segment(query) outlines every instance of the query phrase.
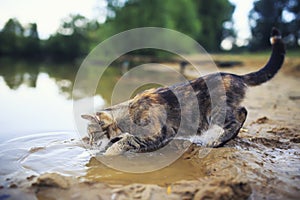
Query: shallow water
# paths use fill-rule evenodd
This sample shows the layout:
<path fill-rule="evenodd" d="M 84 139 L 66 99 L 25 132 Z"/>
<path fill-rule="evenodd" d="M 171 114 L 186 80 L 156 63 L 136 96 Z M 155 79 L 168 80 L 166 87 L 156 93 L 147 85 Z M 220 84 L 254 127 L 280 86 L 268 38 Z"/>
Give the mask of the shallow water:
<path fill-rule="evenodd" d="M 199 161 L 195 160 L 191 160 L 187 162 L 185 157 L 182 157 L 166 168 L 152 172 L 146 173 L 128 173 L 112 169 L 108 167 L 95 158 L 84 146 L 82 142 L 74 132 L 51 132 L 42 134 L 34 134 L 9 140 L 0 144 L 0 160 L 1 166 L 0 181 L 4 186 L 8 186 L 12 183 L 16 183 L 33 175 L 37 176 L 47 172 L 53 172 L 68 176 L 74 176 L 86 180 L 115 184 L 148 183 L 163 185 L 182 180 L 193 180 L 204 176 L 203 170 L 199 170 Z"/>
<path fill-rule="evenodd" d="M 148 183 L 165 184 L 183 179 L 188 180 L 203 176 L 202 172 L 197 169 L 194 162 L 186 162 L 182 159 L 177 160 L 176 162 L 167 168 L 155 172 L 142 174 L 135 174 L 118 171 L 110 168 L 101 163 L 86 150 L 81 142 L 80 138 L 86 134 L 85 127 L 86 124 L 83 119 L 80 127 L 76 127 L 74 123 L 73 104 L 71 99 L 71 94 L 77 69 L 75 66 L 63 65 L 52 66 L 43 64 L 19 62 L 8 60 L 0 60 L 0 108 L 1 112 L 0 119 L 0 185 L 9 187 L 12 183 L 18 183 L 33 175 L 37 176 L 46 172 L 54 172 L 69 176 L 74 176 L 81 179 L 95 181 L 118 184 L 135 182 Z M 94 99 L 98 108 L 102 107 L 109 102 L 112 88 L 120 76 L 120 72 L 114 68 L 110 68 L 99 84 L 103 86 L 98 88 Z M 76 99 L 77 105 L 84 105 L 85 99 Z M 80 134 L 77 134 L 77 128 Z"/>
<path fill-rule="evenodd" d="M 33 175 L 37 176 L 47 172 L 53 172 L 68 176 L 73 176 L 83 180 L 113 184 L 124 184 L 137 183 L 156 184 L 164 186 L 182 180 L 196 180 L 207 175 L 207 166 L 215 159 L 221 158 L 226 154 L 236 152 L 231 148 L 225 148 L 220 151 L 216 151 L 213 149 L 205 149 L 197 151 L 196 155 L 188 154 L 179 158 L 172 164 L 162 169 L 146 173 L 129 173 L 121 171 L 108 167 L 91 154 L 90 150 L 86 149 L 79 136 L 74 132 L 51 132 L 40 134 L 34 134 L 5 141 L 0 144 L 0 164 L 1 168 L 0 179 L 1 185 L 8 187 L 14 183 L 20 183 Z M 121 159 L 133 159 L 124 157 Z M 205 156 L 211 152 L 211 155 Z"/>
<path fill-rule="evenodd" d="M 298 156 L 298 148 L 287 150 L 284 143 L 271 150 L 266 142 L 277 142 L 272 140 L 260 141 L 251 141 L 251 139 L 240 139 L 230 144 L 226 147 L 215 149 L 205 149 L 193 146 L 181 157 L 170 165 L 159 170 L 147 173 L 128 173 L 112 169 L 100 162 L 94 157 L 90 153 L 85 147 L 75 132 L 50 132 L 48 133 L 30 135 L 9 140 L 0 144 L 0 162 L 1 166 L 0 179 L 1 185 L 5 187 L 10 187 L 16 183 L 19 187 L 28 184 L 25 180 L 29 180 L 32 175 L 38 176 L 46 172 L 53 172 L 68 176 L 76 177 L 81 181 L 105 183 L 116 185 L 125 185 L 134 183 L 155 184 L 162 186 L 168 186 L 183 180 L 198 180 L 209 177 L 219 177 L 220 180 L 234 178 L 241 180 L 248 180 L 252 187 L 253 192 L 252 196 L 254 199 L 269 195 L 273 198 L 278 199 L 287 195 L 293 198 L 299 186 L 298 171 L 299 167 Z M 275 143 L 271 145 L 279 145 Z"/>
<path fill-rule="evenodd" d="M 71 95 L 73 84 L 78 67 L 70 64 L 61 64 L 55 65 L 0 59 L 0 128 L 0 185 L 8 185 L 15 179 L 20 180 L 30 175 L 37 175 L 46 172 L 58 172 L 62 174 L 79 176 L 85 173 L 85 165 L 88 161 L 90 155 L 78 144 L 79 142 L 75 139 L 80 137 L 77 133 L 75 123 L 74 125 L 73 102 L 71 99 Z M 99 107 L 103 107 L 106 102 L 100 93 L 96 93 L 94 97 L 95 106 Z M 81 131 L 83 136 L 85 133 L 85 122 L 82 120 Z M 88 98 L 74 100 L 83 105 Z"/>
<path fill-rule="evenodd" d="M 89 153 L 76 142 L 75 141 L 76 135 L 71 132 L 51 132 L 53 133 L 35 134 L 9 140 L 0 144 L 1 166 L 1 172 L 0 177 L 1 183 L 8 185 L 12 182 L 24 179 L 32 175 L 39 175 L 46 172 L 57 172 L 66 175 L 73 175 L 77 176 L 85 174 L 85 165 L 88 161 L 89 157 Z"/>

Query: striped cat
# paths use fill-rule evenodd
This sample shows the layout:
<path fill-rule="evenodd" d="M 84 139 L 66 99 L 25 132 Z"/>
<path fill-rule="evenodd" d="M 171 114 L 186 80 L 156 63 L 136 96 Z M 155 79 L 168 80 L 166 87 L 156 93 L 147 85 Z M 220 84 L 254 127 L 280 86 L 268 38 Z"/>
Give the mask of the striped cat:
<path fill-rule="evenodd" d="M 246 108 L 239 106 L 245 95 L 247 86 L 257 86 L 271 79 L 281 67 L 283 63 L 285 55 L 285 48 L 280 33 L 277 29 L 273 28 L 271 36 L 272 52 L 270 59 L 264 67 L 258 71 L 241 76 L 228 73 L 216 73 L 207 75 L 188 82 L 178 84 L 168 87 L 163 87 L 147 90 L 137 95 L 132 99 L 123 103 L 107 108 L 93 115 L 82 115 L 82 118 L 89 120 L 88 131 L 90 144 L 97 146 L 102 139 L 106 138 L 110 140 L 106 147 L 105 155 L 116 155 L 121 154 L 127 151 L 140 152 L 147 152 L 156 150 L 168 144 L 176 135 L 179 129 L 182 116 L 194 110 L 193 106 L 187 107 L 183 111 L 180 107 L 179 98 L 188 101 L 188 92 L 187 87 L 192 87 L 194 93 L 198 101 L 196 106 L 199 106 L 198 121 L 196 131 L 198 136 L 205 138 L 208 134 L 212 134 L 212 131 L 208 131 L 211 127 L 218 126 L 222 131 L 217 136 L 207 140 L 200 141 L 199 145 L 210 147 L 220 147 L 236 136 L 246 120 L 247 112 Z M 219 91 L 225 90 L 224 96 L 219 99 L 225 99 L 225 103 L 222 107 L 212 106 L 211 96 L 211 88 L 208 89 L 208 83 L 214 85 L 213 90 Z M 224 120 L 217 120 L 219 116 L 215 116 L 219 111 L 214 112 L 214 108 L 225 112 L 220 112 Z M 184 125 L 187 130 L 189 125 Z"/>

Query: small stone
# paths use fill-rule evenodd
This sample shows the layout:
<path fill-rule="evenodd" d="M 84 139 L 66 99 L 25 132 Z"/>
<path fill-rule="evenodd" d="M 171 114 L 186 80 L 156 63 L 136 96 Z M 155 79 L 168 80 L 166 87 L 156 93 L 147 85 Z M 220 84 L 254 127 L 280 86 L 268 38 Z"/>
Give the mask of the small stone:
<path fill-rule="evenodd" d="M 13 183 L 9 185 L 9 188 L 17 188 L 17 185 L 14 183 Z"/>
<path fill-rule="evenodd" d="M 38 178 L 36 182 L 32 184 L 33 186 L 44 187 L 53 187 L 65 189 L 69 188 L 70 184 L 68 178 L 55 173 L 46 173 L 38 177 Z"/>
<path fill-rule="evenodd" d="M 262 124 L 266 123 L 269 119 L 265 116 L 264 117 L 258 118 L 256 121 L 257 124 Z"/>

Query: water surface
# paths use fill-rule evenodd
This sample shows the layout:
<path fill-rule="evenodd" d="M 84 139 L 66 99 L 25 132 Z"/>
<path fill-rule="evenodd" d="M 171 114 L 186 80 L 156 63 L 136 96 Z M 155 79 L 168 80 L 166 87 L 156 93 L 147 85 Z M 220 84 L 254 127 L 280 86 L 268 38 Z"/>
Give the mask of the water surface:
<path fill-rule="evenodd" d="M 54 64 L 32 63 L 0 59 L 0 108 L 1 112 L 0 117 L 0 179 L 0 185 L 9 185 L 12 180 L 17 178 L 20 179 L 30 175 L 37 175 L 47 172 L 57 172 L 66 175 L 84 175 L 86 168 L 85 166 L 91 155 L 80 145 L 81 141 L 74 124 L 73 109 L 73 102 L 71 98 L 71 93 L 78 66 L 70 64 Z M 95 103 L 100 108 L 104 106 L 106 102 L 100 93 L 94 96 Z M 74 100 L 84 102 L 85 98 Z"/>
<path fill-rule="evenodd" d="M 0 110 L 2 111 L 0 117 L 0 185 L 9 187 L 10 185 L 33 175 L 37 176 L 46 172 L 53 172 L 76 177 L 95 181 L 119 184 L 122 183 L 131 183 L 132 181 L 144 183 L 158 183 L 162 184 L 183 179 L 194 179 L 200 176 L 202 172 L 197 172 L 195 167 L 193 163 L 184 162 L 184 160 L 180 159 L 167 169 L 163 169 L 152 173 L 140 174 L 135 175 L 114 170 L 106 166 L 90 155 L 90 153 L 82 144 L 81 139 L 85 134 L 85 125 L 83 121 L 82 127 L 76 127 L 74 123 L 73 109 L 72 90 L 78 67 L 71 64 L 53 64 L 31 63 L 19 61 L 5 60 L 0 60 Z M 100 80 L 94 99 L 95 106 L 99 109 L 109 105 L 112 92 L 114 86 L 121 76 L 120 70 L 116 67 L 109 67 Z M 73 100 L 80 104 L 84 104 L 86 97 Z M 195 169 L 182 173 L 182 168 L 188 168 Z M 148 86 L 144 86 L 139 89 L 144 90 Z M 164 174 L 164 179 L 161 179 L 161 174 Z M 147 75 L 152 72 L 146 71 Z M 85 112 L 94 112 L 90 111 L 85 110 Z M 163 72 L 161 76 L 165 76 Z"/>

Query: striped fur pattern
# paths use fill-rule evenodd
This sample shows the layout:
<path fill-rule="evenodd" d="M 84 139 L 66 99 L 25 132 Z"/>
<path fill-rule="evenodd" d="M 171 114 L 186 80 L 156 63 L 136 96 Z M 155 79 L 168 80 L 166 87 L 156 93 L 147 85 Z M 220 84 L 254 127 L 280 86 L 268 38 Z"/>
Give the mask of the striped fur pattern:
<path fill-rule="evenodd" d="M 199 109 L 199 121 L 197 129 L 197 135 L 207 137 L 207 130 L 213 126 L 217 126 L 223 130 L 219 135 L 206 143 L 198 144 L 210 147 L 221 147 L 236 136 L 246 120 L 247 110 L 239 104 L 244 99 L 247 86 L 254 86 L 259 85 L 271 79 L 281 67 L 284 60 L 285 48 L 278 30 L 274 28 L 271 35 L 272 49 L 272 53 L 270 59 L 264 67 L 258 71 L 241 76 L 228 73 L 220 73 L 210 74 L 185 83 L 181 83 L 168 87 L 147 90 L 137 95 L 132 99 L 123 103 L 107 108 L 93 115 L 82 115 L 83 118 L 89 120 L 88 131 L 90 140 L 90 144 L 95 145 L 104 137 L 109 139 L 110 141 L 106 148 L 105 155 L 117 155 L 128 151 L 141 152 L 147 152 L 156 150 L 168 144 L 177 134 L 183 116 L 189 112 L 193 112 L 193 106 L 189 107 L 187 102 L 186 108 L 183 113 L 179 99 L 185 99 L 190 94 L 186 87 L 192 87 L 193 91 L 196 96 Z M 225 105 L 213 107 L 211 99 L 212 90 L 217 92 L 222 90 L 226 93 L 220 98 L 225 100 Z M 225 117 L 221 124 L 213 115 L 215 108 L 225 111 Z M 213 87 L 208 89 L 208 85 L 213 85 Z M 189 129 L 188 125 L 186 125 L 185 129 Z"/>

